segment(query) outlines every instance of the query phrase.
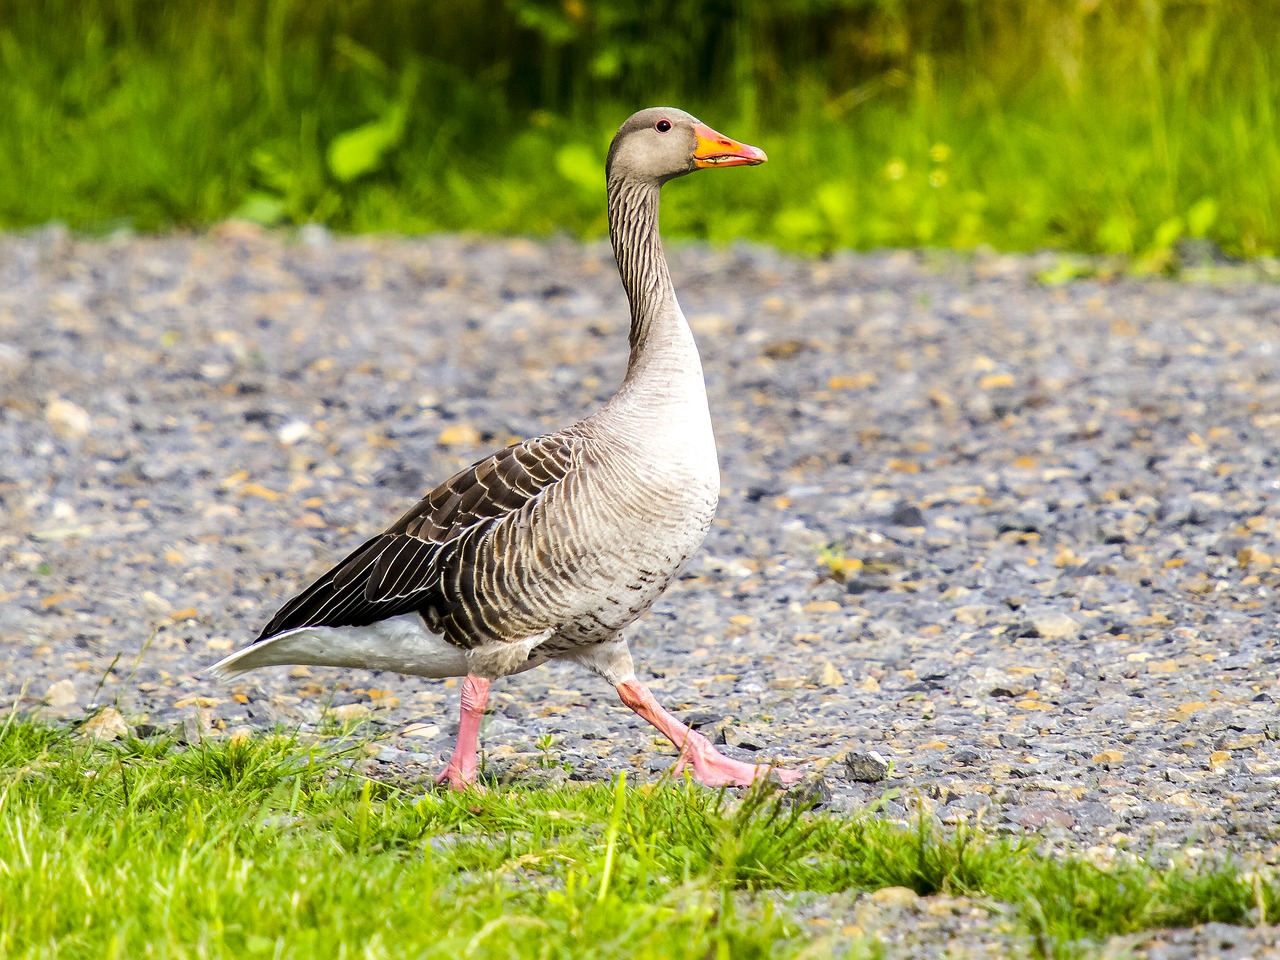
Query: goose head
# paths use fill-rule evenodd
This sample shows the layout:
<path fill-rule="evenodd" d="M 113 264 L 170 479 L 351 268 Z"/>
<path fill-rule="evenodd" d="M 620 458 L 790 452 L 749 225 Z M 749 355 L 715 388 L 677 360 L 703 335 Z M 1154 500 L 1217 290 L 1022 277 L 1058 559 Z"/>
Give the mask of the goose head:
<path fill-rule="evenodd" d="M 671 107 L 654 107 L 637 112 L 622 125 L 611 144 L 606 165 L 606 173 L 608 181 L 629 180 L 659 184 L 702 168 L 760 164 L 768 159 L 763 150 L 725 137 L 686 112 Z"/>

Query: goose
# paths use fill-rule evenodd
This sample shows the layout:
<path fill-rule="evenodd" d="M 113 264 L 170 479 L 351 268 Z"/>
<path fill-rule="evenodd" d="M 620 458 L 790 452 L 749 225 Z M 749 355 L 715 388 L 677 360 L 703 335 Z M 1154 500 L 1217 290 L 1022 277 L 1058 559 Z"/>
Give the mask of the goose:
<path fill-rule="evenodd" d="M 659 193 L 664 183 L 703 168 L 759 165 L 768 159 L 763 150 L 727 138 L 680 109 L 657 106 L 627 118 L 613 139 L 606 160 L 608 219 L 613 250 L 630 307 L 629 362 L 620 388 L 599 410 L 564 430 L 513 444 L 459 472 L 430 492 L 383 533 L 367 541 L 280 609 L 253 643 L 210 668 L 221 679 L 271 665 L 300 664 L 383 670 L 432 678 L 463 677 L 456 749 L 436 780 L 460 791 L 476 784 L 479 729 L 492 682 L 561 657 L 576 662 L 613 685 L 622 702 L 668 738 L 679 752 L 675 768 L 712 787 L 745 786 L 771 775 L 789 785 L 801 774 L 731 759 L 661 706 L 649 688 L 637 679 L 624 630 L 651 606 L 704 541 L 717 507 L 720 476 L 700 356 L 675 294 L 659 233 Z"/>

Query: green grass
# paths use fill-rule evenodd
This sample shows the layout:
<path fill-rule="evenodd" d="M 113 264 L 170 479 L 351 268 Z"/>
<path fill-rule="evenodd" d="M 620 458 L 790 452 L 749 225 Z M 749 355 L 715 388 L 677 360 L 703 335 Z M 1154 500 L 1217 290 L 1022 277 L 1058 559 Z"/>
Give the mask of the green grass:
<path fill-rule="evenodd" d="M 1155 867 L 1136 859 L 1107 870 L 1070 857 L 1041 855 L 1030 842 L 919 825 L 907 830 L 869 814 L 847 819 L 803 809 L 758 792 L 737 798 L 680 783 L 633 787 L 623 783 L 545 789 L 511 786 L 461 796 L 367 780 L 352 766 L 367 746 L 358 740 L 303 743 L 288 737 L 218 740 L 184 749 L 164 740 L 98 744 L 10 717 L 0 737 L 0 953 L 12 957 L 737 957 L 826 956 L 834 947 L 792 919 L 778 897 L 805 891 L 830 894 L 900 885 L 924 894 L 946 891 L 1008 906 L 1017 929 L 1058 957 L 1087 952 L 1087 943 L 1114 933 L 1216 920 L 1245 924 L 1280 911 L 1280 886 L 1224 865 Z M 852 956 L 877 956 L 874 942 L 847 944 Z"/>
<path fill-rule="evenodd" d="M 317 221 L 350 231 L 482 230 L 495 232 L 604 234 L 601 163 L 611 130 L 633 109 L 659 101 L 685 106 L 725 132 L 767 148 L 772 163 L 753 171 L 701 175 L 671 191 L 664 222 L 669 234 L 724 240 L 745 237 L 807 251 L 888 246 L 1047 248 L 1126 255 L 1160 269 L 1181 237 L 1208 237 L 1231 253 L 1253 256 L 1280 252 L 1280 6 L 1240 0 L 1108 0 L 1102 4 L 1075 0 L 744 0 L 740 3 L 549 0 L 425 4 L 411 0 L 51 0 L 0 7 L 0 228 L 58 220 L 85 231 L 200 226 L 234 214 L 282 224 Z"/>

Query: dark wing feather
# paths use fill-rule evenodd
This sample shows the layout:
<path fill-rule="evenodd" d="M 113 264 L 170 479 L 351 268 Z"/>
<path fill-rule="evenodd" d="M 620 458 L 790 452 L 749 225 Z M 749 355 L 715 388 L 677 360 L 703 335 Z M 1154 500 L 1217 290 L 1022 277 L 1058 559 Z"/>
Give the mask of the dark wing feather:
<path fill-rule="evenodd" d="M 305 626 L 362 626 L 417 610 L 433 611 L 436 617 L 446 614 L 456 604 L 447 580 L 456 578 L 459 564 L 475 554 L 480 538 L 504 517 L 519 512 L 565 478 L 578 458 L 579 439 L 566 433 L 522 441 L 472 465 L 433 490 L 382 534 L 369 540 L 281 608 L 259 635 L 259 640 Z"/>
<path fill-rule="evenodd" d="M 379 560 L 395 545 L 397 539 L 383 535 L 371 539 L 283 606 L 259 634 L 259 640 L 293 629 L 306 626 L 362 626 L 411 611 L 417 607 L 417 602 L 386 603 L 368 596 L 368 586 Z"/>

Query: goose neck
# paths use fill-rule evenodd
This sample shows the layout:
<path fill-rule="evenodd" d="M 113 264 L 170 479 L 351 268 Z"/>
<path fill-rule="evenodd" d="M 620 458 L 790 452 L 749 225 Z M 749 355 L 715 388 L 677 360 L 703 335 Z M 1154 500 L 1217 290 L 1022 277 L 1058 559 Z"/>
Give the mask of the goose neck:
<path fill-rule="evenodd" d="M 659 232 L 659 184 L 623 179 L 611 180 L 608 186 L 608 206 L 610 235 L 622 282 L 630 304 L 631 318 L 630 341 L 633 366 L 652 341 L 663 318 L 679 312 Z"/>

